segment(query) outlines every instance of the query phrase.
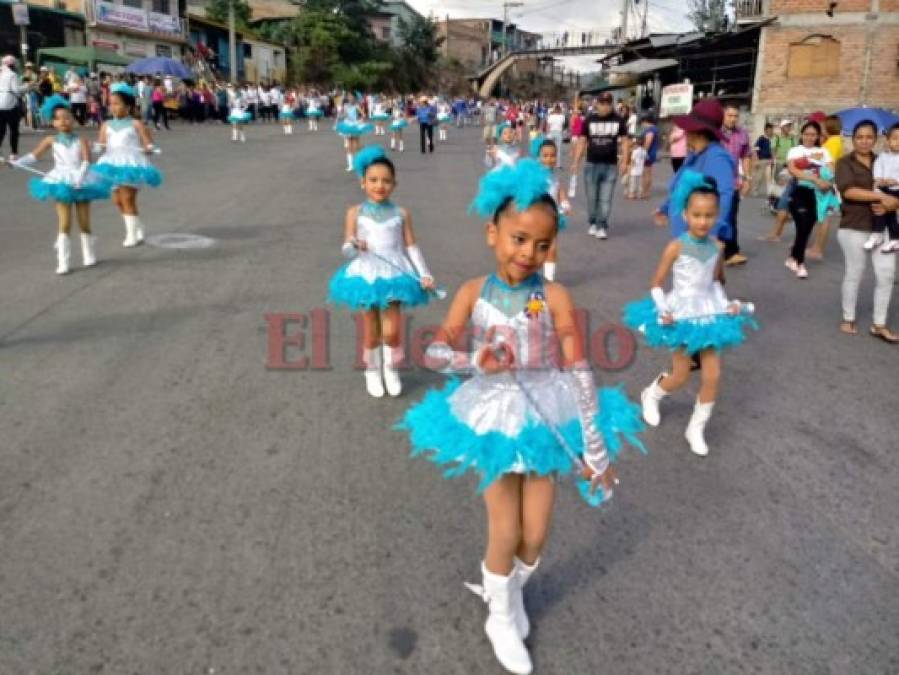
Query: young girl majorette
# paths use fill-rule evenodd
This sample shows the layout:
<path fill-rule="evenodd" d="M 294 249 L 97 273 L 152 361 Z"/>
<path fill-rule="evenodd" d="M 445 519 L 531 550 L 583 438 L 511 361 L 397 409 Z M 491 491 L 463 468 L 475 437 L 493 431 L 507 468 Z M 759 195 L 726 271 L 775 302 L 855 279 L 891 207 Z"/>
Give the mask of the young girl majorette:
<path fill-rule="evenodd" d="M 309 131 L 318 131 L 318 120 L 323 116 L 323 112 L 320 107 L 318 97 L 313 91 L 313 94 L 308 96 L 306 103 L 306 107 L 305 114 L 308 120 L 308 127 Z"/>
<path fill-rule="evenodd" d="M 744 329 L 757 325 L 750 316 L 752 305 L 728 300 L 724 290 L 724 268 L 720 245 L 708 236 L 715 223 L 719 206 L 719 194 L 713 181 L 695 171 L 686 170 L 671 197 L 672 205 L 683 212 L 688 231 L 670 242 L 664 250 L 653 280 L 650 296 L 628 304 L 623 311 L 624 323 L 643 334 L 649 347 L 667 347 L 672 353 L 672 372 L 659 375 L 641 394 L 644 421 L 655 428 L 660 422 L 660 401 L 685 385 L 695 364 L 701 369 L 701 386 L 685 435 L 692 452 L 702 457 L 710 452 L 704 438 L 704 429 L 711 415 L 716 400 L 721 369 L 720 351 L 740 344 L 745 340 Z M 673 273 L 673 288 L 667 295 L 661 287 L 669 273 Z"/>
<path fill-rule="evenodd" d="M 346 172 L 354 171 L 353 159 L 360 148 L 360 137 L 373 131 L 373 125 L 365 122 L 363 109 L 355 102 L 354 95 L 349 94 L 340 114 L 340 119 L 336 126 L 337 133 L 344 137 L 347 163 Z"/>
<path fill-rule="evenodd" d="M 514 166 L 520 157 L 520 152 L 518 148 L 515 144 L 515 132 L 508 123 L 503 123 L 498 126 L 496 134 L 496 138 L 499 142 L 495 142 L 487 147 L 485 159 L 485 166 L 492 169 L 508 166 Z"/>
<path fill-rule="evenodd" d="M 384 104 L 379 97 L 374 104 L 372 112 L 370 116 L 371 121 L 374 122 L 374 135 L 386 135 L 385 124 L 391 117 Z"/>
<path fill-rule="evenodd" d="M 292 135 L 293 131 L 293 121 L 296 119 L 293 111 L 293 96 L 284 96 L 284 97 L 280 105 L 279 118 L 283 127 L 285 135 Z"/>
<path fill-rule="evenodd" d="M 113 117 L 102 125 L 99 132 L 99 145 L 106 149 L 95 165 L 94 170 L 113 184 L 112 199 L 122 214 L 127 234 L 122 246 L 131 248 L 144 242 L 144 227 L 139 217 L 136 200 L 139 188 L 143 185 L 158 187 L 162 182 L 162 174 L 147 158 L 155 149 L 149 132 L 141 121 L 133 119 L 130 114 L 134 106 L 135 96 L 132 88 L 122 81 L 111 85 L 109 109 Z"/>
<path fill-rule="evenodd" d="M 550 173 L 549 195 L 556 201 L 560 214 L 559 232 L 564 231 L 566 226 L 567 218 L 571 211 L 571 205 L 561 185 L 556 172 L 558 149 L 554 141 L 538 135 L 532 142 L 532 156 L 536 157 L 539 161 Z M 543 273 L 545 278 L 551 282 L 555 279 L 556 266 L 558 255 L 558 238 L 556 236 L 543 267 Z"/>
<path fill-rule="evenodd" d="M 246 142 L 246 137 L 243 128 L 246 125 L 252 120 L 252 114 L 249 110 L 247 100 L 242 90 L 236 89 L 230 84 L 228 86 L 229 108 L 230 106 L 228 121 L 231 125 L 232 129 L 232 142 Z"/>
<path fill-rule="evenodd" d="M 435 288 L 433 277 L 415 240 L 411 217 L 406 209 L 392 203 L 389 199 L 396 186 L 395 168 L 380 146 L 368 146 L 356 155 L 355 168 L 367 198 L 366 202 L 348 209 L 345 220 L 345 240 L 341 250 L 351 260 L 337 271 L 329 282 L 329 301 L 364 312 L 364 346 L 365 382 L 368 393 L 375 398 L 383 397 L 386 389 L 391 396 L 397 396 L 403 391 L 396 365 L 403 360 L 400 345 L 401 307 L 425 304 L 429 301 L 428 291 Z"/>
<path fill-rule="evenodd" d="M 446 468 L 444 476 L 455 477 L 472 470 L 478 474 L 486 506 L 488 539 L 482 566 L 483 586 L 467 585 L 490 605 L 485 630 L 501 665 L 512 673 L 530 673 L 533 667 L 524 641 L 530 629 L 521 591 L 539 564 L 552 516 L 556 476 L 576 469 L 583 472 L 578 485 L 583 497 L 594 506 L 609 497 L 617 479 L 610 465 L 622 447 L 622 437 L 642 449 L 636 435 L 643 427 L 637 406 L 615 387 L 597 392 L 575 319 L 575 306 L 567 290 L 557 283 L 544 281 L 538 274 L 558 229 L 557 205 L 547 192 L 549 174 L 534 160 L 524 159 L 515 166 L 499 168 L 482 178 L 474 209 L 488 220 L 485 236 L 496 257 L 496 272 L 467 281 L 457 293 L 439 331 L 426 352 L 427 366 L 442 372 L 472 374 L 461 386 L 454 378 L 441 390 L 433 390 L 408 410 L 397 428 L 409 431 L 414 456 L 426 453 L 431 462 Z"/>
<path fill-rule="evenodd" d="M 393 106 L 392 116 L 393 120 L 390 125 L 391 137 L 390 146 L 392 150 L 398 149 L 400 153 L 404 151 L 403 130 L 410 124 L 406 118 L 404 107 L 402 100 L 400 100 Z"/>
<path fill-rule="evenodd" d="M 91 232 L 90 205 L 91 200 L 104 199 L 110 197 L 110 184 L 90 169 L 90 150 L 87 139 L 72 133 L 74 122 L 69 102 L 57 94 L 48 97 L 40 109 L 42 119 L 49 120 L 58 135 L 44 138 L 33 151 L 15 162 L 19 166 L 28 167 L 37 162 L 51 148 L 55 167 L 42 178 L 33 177 L 29 184 L 30 193 L 36 200 L 54 200 L 58 219 L 58 233 L 55 245 L 57 253 L 57 274 L 67 274 L 70 270 L 70 233 L 73 204 L 76 213 L 81 235 L 82 264 L 87 268 L 96 264 L 95 239 Z"/>
<path fill-rule="evenodd" d="M 438 140 L 443 141 L 448 140 L 448 128 L 452 120 L 452 115 L 451 108 L 447 102 L 442 100 L 438 105 L 436 119 L 438 126 Z"/>

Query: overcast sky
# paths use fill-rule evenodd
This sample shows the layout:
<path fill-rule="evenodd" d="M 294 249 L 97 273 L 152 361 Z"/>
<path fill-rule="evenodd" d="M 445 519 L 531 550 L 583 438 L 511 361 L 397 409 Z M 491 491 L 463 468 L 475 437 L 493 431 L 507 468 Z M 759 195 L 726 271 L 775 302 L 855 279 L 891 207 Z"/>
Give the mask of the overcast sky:
<path fill-rule="evenodd" d="M 609 31 L 621 24 L 621 2 L 617 0 L 523 0 L 524 6 L 510 9 L 510 20 L 525 30 L 538 33 L 569 32 L 573 34 L 595 31 L 602 40 L 609 35 Z M 501 19 L 503 14 L 502 0 L 406 0 L 416 9 L 426 15 L 432 12 L 438 18 L 443 18 L 448 14 L 450 18 L 491 17 Z M 686 1 L 682 0 L 650 0 L 647 25 L 650 32 L 679 32 L 690 29 L 690 23 L 685 14 Z M 595 57 L 571 57 L 564 60 L 565 67 L 583 71 L 595 69 Z M 632 9 L 629 20 L 631 37 L 640 24 Z M 640 0 L 634 7 L 639 8 L 641 17 L 645 0 Z"/>

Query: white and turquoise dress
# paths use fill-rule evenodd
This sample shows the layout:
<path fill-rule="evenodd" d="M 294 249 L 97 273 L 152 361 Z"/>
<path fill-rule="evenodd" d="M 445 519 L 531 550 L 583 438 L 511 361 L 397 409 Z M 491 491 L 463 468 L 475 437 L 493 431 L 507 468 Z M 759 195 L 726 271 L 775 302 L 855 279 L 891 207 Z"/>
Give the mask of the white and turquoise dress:
<path fill-rule="evenodd" d="M 413 456 L 422 455 L 445 469 L 444 477 L 456 477 L 471 471 L 480 476 L 479 492 L 507 473 L 564 474 L 574 470 L 574 461 L 547 425 L 552 425 L 566 441 L 569 449 L 581 456 L 584 450 L 574 375 L 557 367 L 558 342 L 542 279 L 537 273 L 512 288 L 494 274 L 485 279 L 471 316 L 473 355 L 483 348 L 488 331 L 503 335 L 506 343 L 512 343 L 515 362 L 520 365 L 516 373 L 485 374 L 479 371 L 463 382 L 453 376 L 442 389 L 433 389 L 407 411 L 395 428 L 409 433 Z M 595 419 L 596 428 L 602 433 L 610 460 L 616 459 L 625 442 L 644 450 L 637 434 L 644 429 L 638 406 L 630 401 L 619 386 L 598 389 L 599 411 Z"/>
<path fill-rule="evenodd" d="M 376 308 L 385 308 L 395 302 L 408 306 L 423 305 L 429 301 L 429 295 L 421 286 L 414 266 L 405 254 L 404 219 L 401 209 L 390 202 L 378 204 L 368 201 L 359 206 L 356 224 L 357 229 L 356 238 L 366 242 L 368 251 L 360 251 L 355 258 L 340 268 L 329 282 L 329 302 L 345 306 L 352 310 L 366 310 Z"/>
<path fill-rule="evenodd" d="M 443 104 L 439 106 L 436 118 L 438 125 L 448 125 L 452 121 L 453 117 L 451 112 L 451 108 L 447 105 Z"/>
<path fill-rule="evenodd" d="M 557 209 L 559 209 L 558 224 L 558 231 L 564 231 L 567 227 L 567 215 L 562 213 L 561 208 L 562 204 L 558 203 L 558 199 L 560 192 L 560 182 L 557 176 L 553 174 L 550 179 L 549 184 L 549 193 L 553 200 L 557 202 Z"/>
<path fill-rule="evenodd" d="M 652 298 L 648 296 L 628 304 L 623 311 L 623 320 L 627 326 L 642 333 L 648 345 L 652 347 L 665 347 L 672 351 L 683 350 L 690 355 L 708 349 L 722 350 L 742 344 L 745 340 L 745 332 L 748 327 L 757 328 L 756 321 L 744 314 L 733 315 L 727 312 L 731 303 L 716 282 L 715 273 L 721 252 L 718 246 L 711 238 L 695 239 L 688 233 L 680 234 L 681 252 L 672 266 L 673 289 L 666 295 L 666 302 L 675 322 L 669 325 L 660 324 L 658 310 Z"/>
<path fill-rule="evenodd" d="M 246 100 L 240 96 L 236 96 L 232 100 L 227 121 L 232 124 L 248 124 L 252 119 L 252 113 L 246 108 Z"/>
<path fill-rule="evenodd" d="M 309 99 L 306 109 L 305 113 L 306 117 L 313 118 L 319 118 L 323 116 L 323 112 L 319 106 L 317 100 L 313 99 Z"/>
<path fill-rule="evenodd" d="M 386 121 L 390 119 L 390 115 L 385 108 L 383 104 L 379 103 L 376 103 L 372 113 L 370 119 L 374 121 Z"/>
<path fill-rule="evenodd" d="M 398 104 L 394 109 L 392 116 L 393 120 L 390 125 L 390 130 L 393 132 L 400 132 L 405 128 L 409 126 L 409 124 L 405 117 L 404 110 L 402 104 Z"/>
<path fill-rule="evenodd" d="M 341 135 L 349 137 L 360 137 L 370 133 L 374 130 L 374 126 L 361 119 L 361 113 L 359 107 L 355 105 L 346 105 L 344 112 L 344 118 L 337 123 L 336 128 L 336 132 Z"/>
<path fill-rule="evenodd" d="M 280 105 L 279 118 L 280 121 L 292 121 L 296 118 L 292 108 L 290 104 L 286 100 Z"/>
<path fill-rule="evenodd" d="M 106 144 L 104 152 L 94 167 L 94 171 L 110 181 L 114 187 L 130 187 L 137 188 L 143 185 L 158 187 L 162 182 L 162 173 L 150 162 L 142 144 L 132 118 L 128 117 L 120 119 L 113 119 L 106 122 Z"/>
<path fill-rule="evenodd" d="M 29 183 L 29 190 L 32 197 L 39 200 L 53 200 L 64 203 L 86 202 L 110 197 L 111 187 L 108 181 L 90 167 L 81 181 L 80 187 L 76 187 L 81 176 L 82 153 L 80 140 L 76 135 L 59 133 L 54 139 L 52 146 L 54 166 L 43 178 L 33 177 Z"/>

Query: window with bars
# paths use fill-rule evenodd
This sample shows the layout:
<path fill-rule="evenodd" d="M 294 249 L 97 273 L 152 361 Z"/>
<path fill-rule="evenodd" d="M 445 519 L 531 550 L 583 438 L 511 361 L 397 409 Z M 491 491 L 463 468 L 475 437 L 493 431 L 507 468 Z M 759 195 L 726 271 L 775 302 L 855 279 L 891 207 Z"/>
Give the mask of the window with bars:
<path fill-rule="evenodd" d="M 152 0 L 152 11 L 157 13 L 169 15 L 170 13 L 170 0 Z"/>

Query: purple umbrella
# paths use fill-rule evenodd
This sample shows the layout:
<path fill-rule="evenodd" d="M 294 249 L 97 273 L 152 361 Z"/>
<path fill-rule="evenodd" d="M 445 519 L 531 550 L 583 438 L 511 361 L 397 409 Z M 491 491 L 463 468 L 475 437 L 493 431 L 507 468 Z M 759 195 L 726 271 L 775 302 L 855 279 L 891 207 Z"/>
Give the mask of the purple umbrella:
<path fill-rule="evenodd" d="M 181 62 L 167 57 L 151 57 L 137 60 L 128 65 L 126 69 L 127 72 L 139 75 L 155 75 L 159 74 L 175 76 L 181 79 L 192 77 L 191 71 Z"/>

